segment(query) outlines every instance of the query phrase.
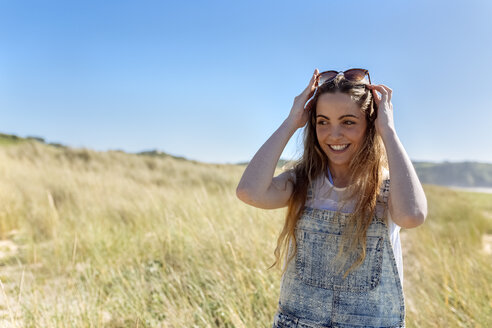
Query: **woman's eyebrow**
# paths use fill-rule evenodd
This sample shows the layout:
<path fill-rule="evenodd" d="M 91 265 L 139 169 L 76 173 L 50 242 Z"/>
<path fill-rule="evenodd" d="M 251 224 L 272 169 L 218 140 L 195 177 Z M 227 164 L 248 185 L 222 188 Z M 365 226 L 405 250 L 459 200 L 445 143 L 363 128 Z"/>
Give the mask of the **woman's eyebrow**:
<path fill-rule="evenodd" d="M 352 114 L 345 114 L 347 115 L 343 115 L 339 117 L 339 120 L 341 120 L 346 117 L 353 117 L 359 119 L 358 117 Z M 316 118 L 321 117 L 326 118 L 324 119 L 330 120 L 329 118 L 321 114 L 318 114 L 316 117 Z"/>

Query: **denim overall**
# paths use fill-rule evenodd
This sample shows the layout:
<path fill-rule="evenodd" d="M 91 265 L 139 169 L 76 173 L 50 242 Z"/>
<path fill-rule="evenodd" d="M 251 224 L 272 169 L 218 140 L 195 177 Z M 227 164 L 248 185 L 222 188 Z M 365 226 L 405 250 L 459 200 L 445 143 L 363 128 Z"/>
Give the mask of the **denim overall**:
<path fill-rule="evenodd" d="M 376 205 L 376 212 L 367 231 L 366 254 L 364 262 L 343 279 L 343 275 L 356 258 L 358 254 L 352 254 L 341 273 L 337 273 L 337 267 L 331 264 L 337 253 L 341 235 L 349 214 L 343 213 L 336 216 L 334 211 L 304 206 L 304 211 L 296 226 L 297 254 L 290 262 L 282 278 L 279 301 L 272 328 L 280 327 L 289 328 L 313 328 L 392 327 L 405 328 L 405 307 L 403 290 L 398 271 L 393 249 L 390 243 L 385 215 L 387 207 L 389 180 L 385 180 Z M 308 188 L 308 197 L 312 197 L 312 187 Z"/>

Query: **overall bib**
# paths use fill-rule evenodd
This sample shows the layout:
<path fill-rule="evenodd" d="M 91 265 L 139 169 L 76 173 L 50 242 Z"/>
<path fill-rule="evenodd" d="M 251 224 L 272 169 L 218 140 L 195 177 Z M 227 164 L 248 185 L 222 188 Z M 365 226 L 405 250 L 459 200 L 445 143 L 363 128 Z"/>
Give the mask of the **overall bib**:
<path fill-rule="evenodd" d="M 306 207 L 296 226 L 297 254 L 290 262 L 282 278 L 279 301 L 272 328 L 280 327 L 289 328 L 316 328 L 405 327 L 405 307 L 403 290 L 394 254 L 389 238 L 385 217 L 389 187 L 389 180 L 385 180 L 376 207 L 376 212 L 367 232 L 365 261 L 343 279 L 343 275 L 356 258 L 357 253 L 350 256 L 340 274 L 332 263 L 337 253 L 342 233 L 348 218 L 348 213 L 340 213 L 336 216 L 336 211 Z M 313 194 L 310 186 L 308 196 Z"/>

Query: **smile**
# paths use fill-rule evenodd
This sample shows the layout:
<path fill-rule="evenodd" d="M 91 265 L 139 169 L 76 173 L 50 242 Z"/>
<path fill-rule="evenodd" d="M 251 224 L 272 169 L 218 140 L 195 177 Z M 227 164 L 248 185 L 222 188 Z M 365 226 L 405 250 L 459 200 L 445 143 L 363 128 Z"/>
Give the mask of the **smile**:
<path fill-rule="evenodd" d="M 342 145 L 328 145 L 331 150 L 338 152 L 345 151 L 343 150 L 347 149 L 350 144 L 346 144 Z"/>

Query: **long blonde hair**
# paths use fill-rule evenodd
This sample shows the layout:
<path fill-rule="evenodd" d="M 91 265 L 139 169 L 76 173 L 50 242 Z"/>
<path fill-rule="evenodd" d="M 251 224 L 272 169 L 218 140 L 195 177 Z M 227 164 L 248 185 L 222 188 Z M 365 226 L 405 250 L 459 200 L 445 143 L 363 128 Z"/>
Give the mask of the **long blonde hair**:
<path fill-rule="evenodd" d="M 351 99 L 359 105 L 361 112 L 365 115 L 367 126 L 363 143 L 349 164 L 350 173 L 350 185 L 347 189 L 348 199 L 355 199 L 354 211 L 350 214 L 342 236 L 337 258 L 344 257 L 345 261 L 352 252 L 359 250 L 359 256 L 344 274 L 344 278 L 364 262 L 366 254 L 366 233 L 374 216 L 378 194 L 383 178 L 383 168 L 388 166 L 384 146 L 380 137 L 376 132 L 374 121 L 377 115 L 377 107 L 370 89 L 365 87 L 365 83 L 348 81 L 341 74 L 333 80 L 319 87 L 316 94 L 306 106 L 309 111 L 310 116 L 303 132 L 304 140 L 304 149 L 302 157 L 294 164 L 292 169 L 296 179 L 290 178 L 294 186 L 293 192 L 288 202 L 288 207 L 284 226 L 277 240 L 277 245 L 274 252 L 276 260 L 268 269 L 281 264 L 280 259 L 284 257 L 289 245 L 293 244 L 293 251 L 282 271 L 284 273 L 288 264 L 294 257 L 297 251 L 295 231 L 296 225 L 302 214 L 307 197 L 308 186 L 321 176 L 326 174 L 329 160 L 319 144 L 316 133 L 316 106 L 319 96 L 324 93 L 342 92 L 350 95 Z M 348 243 L 347 253 L 343 253 L 344 246 Z"/>

